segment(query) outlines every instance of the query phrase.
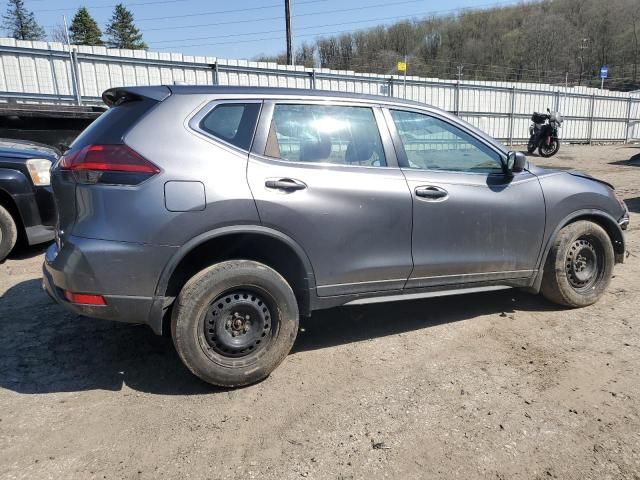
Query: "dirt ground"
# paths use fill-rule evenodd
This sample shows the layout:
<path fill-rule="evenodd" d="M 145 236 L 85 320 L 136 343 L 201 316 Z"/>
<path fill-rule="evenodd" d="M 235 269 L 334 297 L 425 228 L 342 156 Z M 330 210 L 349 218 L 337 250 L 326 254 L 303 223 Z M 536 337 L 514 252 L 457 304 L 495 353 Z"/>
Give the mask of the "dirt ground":
<path fill-rule="evenodd" d="M 182 366 L 169 339 L 157 337 L 148 328 L 74 317 L 52 303 L 40 288 L 41 249 L 22 250 L 0 266 L 0 479 L 28 479 L 289 478 L 345 479 L 356 478 L 640 479 L 640 162 L 628 164 L 630 157 L 640 158 L 640 146 L 563 146 L 559 155 L 549 161 L 534 157 L 539 164 L 579 168 L 613 183 L 628 203 L 632 216 L 627 238 L 631 256 L 617 269 L 608 293 L 597 305 L 579 310 L 563 310 L 538 297 L 515 290 L 427 300 L 339 308 L 319 313 L 305 323 L 292 353 L 266 381 L 251 387 L 226 392 L 201 383 Z"/>

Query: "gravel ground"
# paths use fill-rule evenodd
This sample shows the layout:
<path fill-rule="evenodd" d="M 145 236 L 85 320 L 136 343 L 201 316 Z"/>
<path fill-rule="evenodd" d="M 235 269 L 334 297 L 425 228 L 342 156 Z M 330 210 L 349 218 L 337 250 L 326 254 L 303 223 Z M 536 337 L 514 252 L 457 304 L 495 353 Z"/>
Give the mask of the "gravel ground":
<path fill-rule="evenodd" d="M 640 168 L 626 163 L 631 157 L 640 158 L 640 146 L 563 146 L 558 157 L 536 163 L 579 168 L 615 184 L 633 212 L 627 239 L 631 256 L 617 269 L 608 293 L 598 304 L 581 310 L 563 310 L 538 297 L 515 291 L 335 309 L 318 313 L 305 323 L 292 353 L 267 380 L 255 386 L 231 391 L 216 389 L 196 380 L 180 363 L 169 339 L 154 336 L 148 328 L 74 317 L 50 302 L 40 288 L 41 248 L 24 250 L 0 265 L 0 478 L 130 479 L 173 478 L 485 478 L 640 479 L 640 179 Z"/>

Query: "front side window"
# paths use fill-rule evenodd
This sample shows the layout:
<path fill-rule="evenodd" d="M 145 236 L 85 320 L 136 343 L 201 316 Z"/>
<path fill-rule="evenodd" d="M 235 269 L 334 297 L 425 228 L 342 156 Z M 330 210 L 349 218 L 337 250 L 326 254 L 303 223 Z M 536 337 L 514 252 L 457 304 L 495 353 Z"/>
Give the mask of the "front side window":
<path fill-rule="evenodd" d="M 244 150 L 249 150 L 252 140 L 260 108 L 260 103 L 232 103 L 228 104 L 221 104 L 217 106 L 206 115 L 199 123 L 199 128 L 215 137 Z"/>
<path fill-rule="evenodd" d="M 265 155 L 272 157 L 295 162 L 328 163 L 343 165 L 386 166 L 386 161 L 380 135 L 372 108 L 335 106 L 276 104 L 266 145 Z"/>
<path fill-rule="evenodd" d="M 449 123 L 428 115 L 406 111 L 392 110 L 391 115 L 403 144 L 407 156 L 408 168 L 465 172 L 489 173 L 502 172 L 502 164 L 498 154 L 467 133 Z"/>

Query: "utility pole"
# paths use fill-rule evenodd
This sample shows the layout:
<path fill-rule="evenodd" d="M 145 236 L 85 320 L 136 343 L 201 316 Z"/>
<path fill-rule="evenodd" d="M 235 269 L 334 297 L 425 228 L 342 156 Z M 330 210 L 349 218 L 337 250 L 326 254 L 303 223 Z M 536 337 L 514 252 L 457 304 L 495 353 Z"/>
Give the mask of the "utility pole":
<path fill-rule="evenodd" d="M 285 8 L 286 30 L 286 35 L 287 57 L 287 65 L 294 65 L 292 42 L 291 14 L 290 0 L 285 0 Z"/>
<path fill-rule="evenodd" d="M 457 66 L 458 74 L 458 82 L 460 82 L 462 77 L 462 71 L 464 67 L 461 63 L 460 65 Z"/>
<path fill-rule="evenodd" d="M 588 43 L 589 39 L 587 38 L 583 38 L 580 47 L 579 46 L 580 52 L 580 57 L 581 66 L 578 85 L 581 85 L 582 79 L 584 72 L 584 50 L 588 49 Z"/>

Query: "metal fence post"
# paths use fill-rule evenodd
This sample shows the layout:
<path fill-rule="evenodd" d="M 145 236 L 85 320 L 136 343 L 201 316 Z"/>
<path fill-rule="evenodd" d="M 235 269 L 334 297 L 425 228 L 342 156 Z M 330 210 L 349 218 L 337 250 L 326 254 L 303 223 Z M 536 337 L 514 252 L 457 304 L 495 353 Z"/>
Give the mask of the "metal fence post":
<path fill-rule="evenodd" d="M 460 113 L 460 81 L 458 80 L 455 85 L 455 113 L 458 117 Z"/>
<path fill-rule="evenodd" d="M 556 91 L 555 100 L 555 111 L 558 112 L 559 112 L 560 108 L 560 91 L 558 90 Z"/>
<path fill-rule="evenodd" d="M 393 76 L 390 76 L 389 80 L 388 81 L 388 96 L 393 97 L 394 93 L 394 89 Z"/>
<path fill-rule="evenodd" d="M 595 98 L 595 93 L 593 93 L 591 99 L 590 114 L 589 121 L 590 121 L 589 125 L 589 129 L 588 142 L 590 146 L 592 144 L 593 134 L 594 116 Z"/>
<path fill-rule="evenodd" d="M 310 89 L 316 89 L 316 72 L 314 68 L 310 73 Z"/>
<path fill-rule="evenodd" d="M 512 146 L 513 144 L 513 135 L 515 116 L 515 103 L 516 87 L 512 85 L 511 90 L 511 106 L 509 120 L 509 145 Z"/>
<path fill-rule="evenodd" d="M 219 65 L 217 59 L 212 66 L 211 66 L 213 70 L 213 84 L 215 85 L 219 85 Z"/>
<path fill-rule="evenodd" d="M 627 117 L 625 133 L 625 137 L 624 144 L 628 143 L 629 139 L 629 133 L 631 126 L 631 116 L 633 97 L 629 96 L 627 108 Z"/>
<path fill-rule="evenodd" d="M 79 68 L 77 55 L 77 51 L 73 48 L 70 52 L 70 56 L 72 88 L 74 93 L 77 105 L 81 106 L 82 104 L 81 82 L 80 81 Z"/>

